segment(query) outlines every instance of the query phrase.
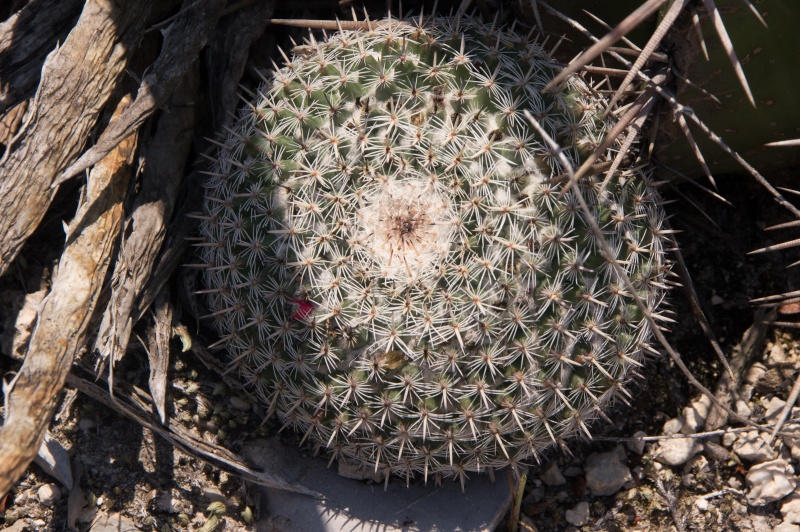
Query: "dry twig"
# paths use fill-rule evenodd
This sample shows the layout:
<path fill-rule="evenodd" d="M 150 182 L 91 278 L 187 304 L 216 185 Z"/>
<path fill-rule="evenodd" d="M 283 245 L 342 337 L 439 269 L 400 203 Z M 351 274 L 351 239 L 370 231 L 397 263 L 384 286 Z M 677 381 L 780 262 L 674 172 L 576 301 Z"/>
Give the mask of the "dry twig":
<path fill-rule="evenodd" d="M 199 3 L 192 0 L 184 0 L 183 5 L 194 4 L 193 8 L 182 11 L 172 24 L 162 32 L 164 40 L 161 53 L 144 78 L 138 92 L 136 99 L 129 109 L 106 129 L 93 147 L 88 150 L 56 179 L 54 186 L 74 177 L 97 162 L 124 138 L 140 127 L 144 121 L 160 107 L 165 104 L 194 63 L 205 44 L 220 15 L 225 4 L 225 0 L 209 0 Z"/>

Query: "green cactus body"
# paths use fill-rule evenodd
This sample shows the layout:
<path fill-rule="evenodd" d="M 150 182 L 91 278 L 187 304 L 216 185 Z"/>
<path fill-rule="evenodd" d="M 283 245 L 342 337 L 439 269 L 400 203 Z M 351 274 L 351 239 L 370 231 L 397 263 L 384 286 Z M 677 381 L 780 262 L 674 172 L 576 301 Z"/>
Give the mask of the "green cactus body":
<path fill-rule="evenodd" d="M 221 148 L 207 184 L 202 226 L 205 291 L 218 332 L 235 368 L 283 423 L 330 452 L 387 473 L 457 476 L 518 463 L 588 428 L 639 365 L 651 335 L 650 327 L 601 248 L 572 191 L 561 195 L 566 169 L 522 113 L 527 110 L 561 145 L 568 160 L 576 167 L 597 145 L 609 125 L 601 119 L 602 100 L 577 76 L 552 93 L 540 93 L 558 67 L 533 36 L 520 36 L 470 18 L 441 18 L 374 22 L 371 31 L 345 31 L 301 47 L 242 113 Z M 642 171 L 629 169 L 617 173 L 599 198 L 601 176 L 582 178 L 580 189 L 622 266 L 652 313 L 663 303 L 666 270 L 660 199 Z"/>

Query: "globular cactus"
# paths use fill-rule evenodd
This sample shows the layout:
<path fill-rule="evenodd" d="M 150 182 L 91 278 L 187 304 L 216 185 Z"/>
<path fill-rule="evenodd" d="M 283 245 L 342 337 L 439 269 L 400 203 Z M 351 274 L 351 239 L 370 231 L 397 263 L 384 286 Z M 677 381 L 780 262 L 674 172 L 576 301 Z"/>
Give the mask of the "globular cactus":
<path fill-rule="evenodd" d="M 540 92 L 559 67 L 545 51 L 546 43 L 530 34 L 518 34 L 468 18 L 436 18 L 371 22 L 369 29 L 337 33 L 322 43 L 311 38 L 260 90 L 257 98 L 244 109 L 220 149 L 206 186 L 201 245 L 208 306 L 231 363 L 281 421 L 321 448 L 384 473 L 459 476 L 536 457 L 543 449 L 583 431 L 621 391 L 647 350 L 652 330 L 612 261 L 618 262 L 651 313 L 658 314 L 665 292 L 664 216 L 658 195 L 644 172 L 631 168 L 618 171 L 603 189 L 603 175 L 582 177 L 579 188 L 602 232 L 593 231 L 574 190 L 564 191 L 567 168 L 526 116 L 525 111 L 561 144 L 565 159 L 576 168 L 597 146 L 609 126 L 602 97 L 576 76 L 552 92 Z M 614 257 L 603 254 L 600 237 L 610 244 Z M 620 146 L 615 143 L 599 161 L 608 160 Z"/>

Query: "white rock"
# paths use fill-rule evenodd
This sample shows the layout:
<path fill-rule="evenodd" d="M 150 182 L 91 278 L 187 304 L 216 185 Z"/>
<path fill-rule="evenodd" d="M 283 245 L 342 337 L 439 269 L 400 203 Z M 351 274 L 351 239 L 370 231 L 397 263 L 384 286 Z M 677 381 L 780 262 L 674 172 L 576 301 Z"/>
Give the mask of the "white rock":
<path fill-rule="evenodd" d="M 585 467 L 587 487 L 594 496 L 614 495 L 625 483 L 633 480 L 631 473 L 625 462 L 625 455 L 621 445 L 616 447 L 613 451 L 602 453 L 594 453 L 587 458 Z"/>
<path fill-rule="evenodd" d="M 699 510 L 704 512 L 708 510 L 709 504 L 709 500 L 703 497 L 699 497 L 699 498 L 695 500 L 694 504 L 698 509 Z"/>
<path fill-rule="evenodd" d="M 763 405 L 765 408 L 765 417 L 767 421 L 771 422 L 775 422 L 785 407 L 786 402 L 778 397 L 773 397 Z"/>
<path fill-rule="evenodd" d="M 674 466 L 682 465 L 695 455 L 702 451 L 702 445 L 698 440 L 689 438 L 677 438 L 659 441 L 659 446 L 654 455 L 655 459 L 665 465 Z"/>
<path fill-rule="evenodd" d="M 539 477 L 546 486 L 558 486 L 566 483 L 566 479 L 561 472 L 556 462 L 550 462 L 542 471 L 539 475 Z"/>
<path fill-rule="evenodd" d="M 773 532 L 800 532 L 800 526 L 789 522 L 784 521 L 773 529 Z"/>
<path fill-rule="evenodd" d="M 735 412 L 740 416 L 745 418 L 749 418 L 752 414 L 752 409 L 747 402 L 739 398 L 735 403 Z"/>
<path fill-rule="evenodd" d="M 737 438 L 737 434 L 735 433 L 725 433 L 722 437 L 722 446 L 730 448 L 736 440 Z"/>
<path fill-rule="evenodd" d="M 791 456 L 794 460 L 800 460 L 800 432 L 794 427 L 787 427 L 782 430 L 782 432 L 797 433 L 797 437 L 787 436 L 782 436 L 782 440 L 785 446 L 789 449 Z"/>
<path fill-rule="evenodd" d="M 56 484 L 50 483 L 41 485 L 37 492 L 37 497 L 40 503 L 47 507 L 51 506 L 57 502 L 61 497 L 61 490 Z"/>
<path fill-rule="evenodd" d="M 684 423 L 684 419 L 681 417 L 677 418 L 669 419 L 664 425 L 662 429 L 662 433 L 666 435 L 673 435 L 679 433 L 683 427 Z"/>
<path fill-rule="evenodd" d="M 800 524 L 800 493 L 794 493 L 785 498 L 780 510 L 785 522 Z"/>
<path fill-rule="evenodd" d="M 779 459 L 759 464 L 752 467 L 746 476 L 746 481 L 750 489 L 747 495 L 748 503 L 753 506 L 761 506 L 779 500 L 793 492 L 795 488 L 795 482 L 791 476 L 794 472 L 791 466 L 783 459 Z"/>
<path fill-rule="evenodd" d="M 775 343 L 770 350 L 768 361 L 771 364 L 778 364 L 788 361 L 784 349 L 780 343 Z"/>
<path fill-rule="evenodd" d="M 590 507 L 588 502 L 580 502 L 573 508 L 566 511 L 565 516 L 567 522 L 577 527 L 583 526 L 589 522 L 590 514 Z"/>
<path fill-rule="evenodd" d="M 647 434 L 643 431 L 637 431 L 631 436 L 635 439 L 625 442 L 628 449 L 638 455 L 642 455 L 644 451 L 645 445 L 645 441 L 641 438 L 644 438 Z"/>
<path fill-rule="evenodd" d="M 766 374 L 767 370 L 766 366 L 759 362 L 755 362 L 747 371 L 744 376 L 743 381 L 747 384 L 754 385 Z"/>
<path fill-rule="evenodd" d="M 682 433 L 687 434 L 693 434 L 699 431 L 703 428 L 709 412 L 711 402 L 705 395 L 700 399 L 692 403 L 683 410 L 684 425 L 681 430 Z"/>
<path fill-rule="evenodd" d="M 775 452 L 766 442 L 764 438 L 755 430 L 740 434 L 736 441 L 734 442 L 732 450 L 742 459 L 752 463 L 761 463 L 766 461 L 775 459 Z"/>

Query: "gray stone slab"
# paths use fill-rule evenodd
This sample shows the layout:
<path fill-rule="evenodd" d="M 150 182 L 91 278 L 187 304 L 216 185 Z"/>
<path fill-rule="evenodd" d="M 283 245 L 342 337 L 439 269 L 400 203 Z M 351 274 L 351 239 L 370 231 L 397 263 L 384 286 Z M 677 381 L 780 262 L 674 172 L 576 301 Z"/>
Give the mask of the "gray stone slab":
<path fill-rule="evenodd" d="M 459 482 L 445 481 L 442 486 L 436 488 L 430 478 L 427 486 L 413 481 L 408 489 L 402 479 L 391 479 L 385 492 L 383 483 L 378 484 L 344 478 L 338 475 L 335 464 L 328 468 L 326 458 L 308 456 L 306 452 L 271 439 L 251 443 L 241 452 L 253 463 L 293 483 L 300 484 L 325 496 L 324 500 L 262 487 L 266 502 L 263 519 L 255 527 L 260 531 L 325 532 L 376 532 L 451 531 L 474 532 L 493 531 L 504 516 L 510 504 L 510 494 L 505 472 L 497 473 L 497 482 L 493 484 L 487 475 L 470 474 L 463 493 Z"/>

